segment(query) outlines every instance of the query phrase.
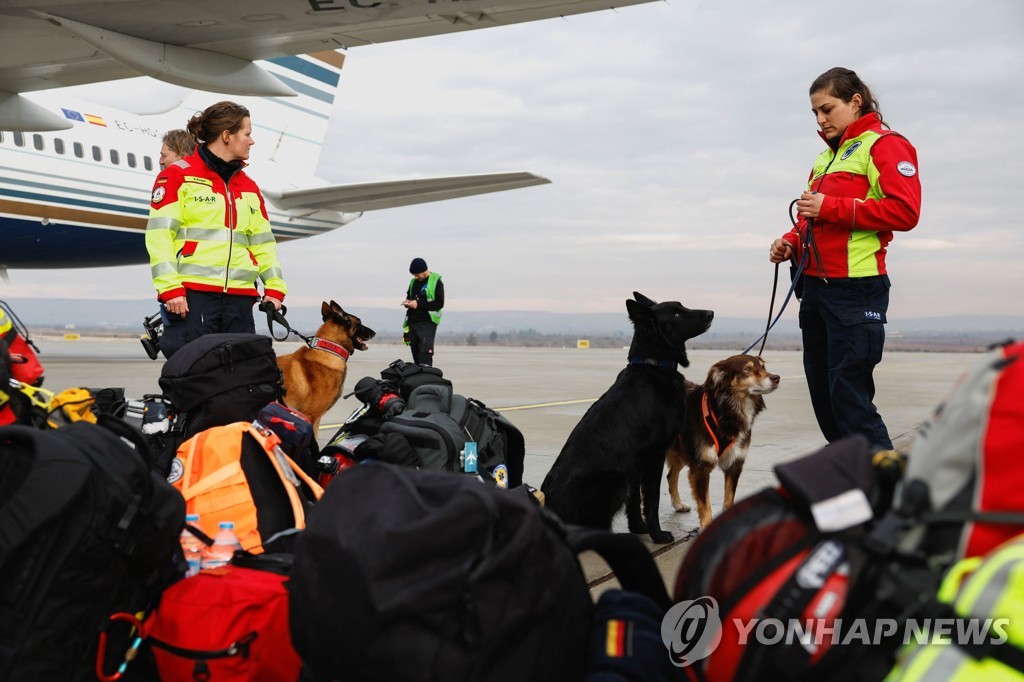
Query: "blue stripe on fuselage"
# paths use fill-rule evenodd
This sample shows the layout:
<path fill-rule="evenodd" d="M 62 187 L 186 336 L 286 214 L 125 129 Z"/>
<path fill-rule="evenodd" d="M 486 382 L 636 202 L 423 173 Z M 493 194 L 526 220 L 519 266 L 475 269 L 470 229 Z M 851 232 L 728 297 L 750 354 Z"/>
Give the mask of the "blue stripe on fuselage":
<path fill-rule="evenodd" d="M 119 231 L 52 223 L 44 225 L 38 220 L 20 220 L 0 216 L 0 238 L 4 246 L 0 250 L 0 267 L 35 269 L 93 267 L 148 263 L 149 259 L 144 242 L 144 231 Z"/>
<path fill-rule="evenodd" d="M 0 267 L 34 269 L 97 267 L 148 263 L 149 259 L 145 244 L 145 231 L 125 231 L 63 224 L 54 222 L 44 225 L 38 219 L 26 220 L 0 216 Z M 290 226 L 271 222 L 278 242 L 310 236 Z"/>

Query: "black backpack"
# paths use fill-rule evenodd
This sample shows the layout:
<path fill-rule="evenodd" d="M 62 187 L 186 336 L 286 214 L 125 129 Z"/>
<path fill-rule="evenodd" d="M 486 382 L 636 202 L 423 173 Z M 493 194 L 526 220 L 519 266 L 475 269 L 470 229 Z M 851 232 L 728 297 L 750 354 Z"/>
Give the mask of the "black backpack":
<path fill-rule="evenodd" d="M 521 432 L 505 418 L 479 401 L 454 393 L 451 387 L 438 384 L 428 384 L 416 388 L 410 395 L 405 411 L 384 422 L 380 430 L 381 435 L 399 434 L 405 437 L 415 452 L 423 468 L 442 471 L 459 471 L 463 469 L 460 457 L 467 441 L 478 443 L 478 471 L 483 475 L 495 476 L 497 468 L 504 466 L 507 477 L 507 487 L 516 487 L 522 483 L 524 453 L 524 442 Z"/>
<path fill-rule="evenodd" d="M 169 458 L 165 452 L 158 456 L 161 466 L 168 465 L 177 445 L 203 430 L 240 421 L 252 421 L 268 403 L 281 399 L 283 382 L 270 337 L 255 334 L 233 333 L 207 334 L 186 344 L 164 363 L 159 381 L 165 399 L 169 401 L 177 415 L 172 429 L 175 436 Z"/>
<path fill-rule="evenodd" d="M 669 602 L 662 578 L 644 545 L 635 536 L 567 526 L 537 504 L 524 487 L 509 491 L 482 484 L 472 476 L 420 470 L 370 462 L 341 472 L 328 488 L 297 541 L 289 589 L 291 593 L 290 629 L 296 650 L 313 673 L 321 679 L 442 682 L 447 680 L 523 682 L 533 680 L 569 682 L 583 678 L 593 605 L 576 553 L 595 549 L 610 566 L 625 589 L 649 596 L 664 614 Z"/>
<path fill-rule="evenodd" d="M 93 680 L 99 633 L 108 627 L 112 614 L 134 614 L 150 607 L 162 589 L 185 572 L 179 541 L 185 513 L 184 500 L 159 473 L 152 471 L 145 455 L 106 427 L 80 421 L 50 432 L 16 425 L 0 429 L 0 678 L 6 682 L 46 680 Z M 126 437 L 138 439 L 131 428 L 117 420 L 100 419 Z M 108 650 L 123 654 L 125 647 L 112 645 Z M 113 674 L 119 661 L 115 660 L 105 673 Z"/>
<path fill-rule="evenodd" d="M 442 370 L 438 368 L 405 362 L 400 359 L 396 359 L 380 373 L 382 380 L 388 382 L 396 388 L 403 399 L 408 401 L 412 392 L 421 385 L 441 385 L 452 387 L 452 382 L 444 378 Z"/>

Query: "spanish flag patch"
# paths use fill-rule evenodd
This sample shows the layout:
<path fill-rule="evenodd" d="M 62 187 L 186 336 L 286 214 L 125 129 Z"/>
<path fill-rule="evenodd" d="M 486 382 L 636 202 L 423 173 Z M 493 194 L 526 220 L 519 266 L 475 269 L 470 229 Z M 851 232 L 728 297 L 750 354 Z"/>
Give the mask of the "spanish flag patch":
<path fill-rule="evenodd" d="M 633 625 L 632 621 L 614 620 L 607 621 L 606 640 L 606 656 L 610 658 L 632 657 L 632 637 Z"/>

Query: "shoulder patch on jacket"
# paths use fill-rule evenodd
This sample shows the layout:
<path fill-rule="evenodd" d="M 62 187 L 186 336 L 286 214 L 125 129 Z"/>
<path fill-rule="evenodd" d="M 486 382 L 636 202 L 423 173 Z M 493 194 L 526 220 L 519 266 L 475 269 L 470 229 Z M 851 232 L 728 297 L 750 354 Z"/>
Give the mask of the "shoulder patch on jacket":
<path fill-rule="evenodd" d="M 897 164 L 897 169 L 900 174 L 909 177 L 913 177 L 916 173 L 916 168 L 914 164 L 909 161 L 902 161 Z"/>

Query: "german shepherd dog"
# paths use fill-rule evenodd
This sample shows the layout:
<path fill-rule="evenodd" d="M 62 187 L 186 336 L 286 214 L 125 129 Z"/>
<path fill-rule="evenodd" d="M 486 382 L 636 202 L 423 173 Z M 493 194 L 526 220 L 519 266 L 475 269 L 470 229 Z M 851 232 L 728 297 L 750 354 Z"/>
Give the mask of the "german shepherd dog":
<path fill-rule="evenodd" d="M 691 310 L 676 302 L 657 303 L 634 291 L 634 300 L 626 300 L 628 315 L 634 326 L 634 333 L 628 356 L 628 364 L 618 375 L 614 383 L 588 410 L 573 430 L 542 484 L 547 506 L 566 522 L 607 529 L 616 513 L 625 503 L 629 530 L 633 533 L 649 533 L 654 543 L 668 543 L 674 539 L 670 533 L 661 529 L 658 512 L 661 479 L 667 447 L 682 429 L 685 396 L 683 375 L 678 371 L 678 365 L 689 366 L 684 342 L 708 330 L 714 314 L 708 310 Z M 644 500 L 641 514 L 641 492 Z"/>
<path fill-rule="evenodd" d="M 288 406 L 305 414 L 312 423 L 316 435 L 322 417 L 337 401 L 341 394 L 347 370 L 347 359 L 356 350 L 367 350 L 367 342 L 375 336 L 375 331 L 365 326 L 357 316 L 345 312 L 334 300 L 322 303 L 321 311 L 323 323 L 306 346 L 292 353 L 277 357 L 277 363 L 282 372 L 285 391 L 284 401 Z"/>
<path fill-rule="evenodd" d="M 754 419 L 766 407 L 763 395 L 776 391 L 780 382 L 780 376 L 768 372 L 762 358 L 749 355 L 735 355 L 718 362 L 710 368 L 706 381 L 700 386 L 688 382 L 683 429 L 673 441 L 666 454 L 669 471 L 667 476 L 673 507 L 680 512 L 690 511 L 689 507 L 681 502 L 678 491 L 679 474 L 684 466 L 688 466 L 688 476 L 702 531 L 711 521 L 712 515 L 709 494 L 710 475 L 716 466 L 723 471 L 725 479 L 724 510 L 731 507 L 750 444 Z"/>

